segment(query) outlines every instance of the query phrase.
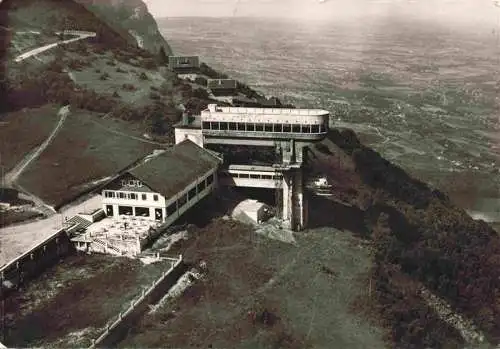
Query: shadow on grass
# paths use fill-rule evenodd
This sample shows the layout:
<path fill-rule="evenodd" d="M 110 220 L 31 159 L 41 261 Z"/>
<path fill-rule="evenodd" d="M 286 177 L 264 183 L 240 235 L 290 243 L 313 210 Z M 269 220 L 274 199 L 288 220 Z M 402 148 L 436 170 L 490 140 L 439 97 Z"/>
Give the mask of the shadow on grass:
<path fill-rule="evenodd" d="M 366 239 L 370 237 L 370 232 L 365 223 L 365 212 L 355 206 L 349 206 L 327 198 L 308 193 L 309 205 L 309 228 L 333 227 L 339 230 L 347 230 L 353 233 L 357 236 Z"/>

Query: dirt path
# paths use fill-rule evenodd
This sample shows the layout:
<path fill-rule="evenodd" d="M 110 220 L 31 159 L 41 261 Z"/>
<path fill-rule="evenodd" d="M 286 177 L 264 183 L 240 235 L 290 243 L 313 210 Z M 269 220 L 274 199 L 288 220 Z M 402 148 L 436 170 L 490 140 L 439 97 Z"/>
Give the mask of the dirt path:
<path fill-rule="evenodd" d="M 30 153 L 10 171 L 4 176 L 3 181 L 4 186 L 8 187 L 12 187 L 15 182 L 30 163 L 40 155 L 47 147 L 52 141 L 61 127 L 64 123 L 69 112 L 69 107 L 65 106 L 60 109 L 58 115 L 61 115 L 57 125 L 47 139 L 35 150 Z"/>
<path fill-rule="evenodd" d="M 91 120 L 91 122 L 104 129 L 112 133 L 132 139 L 151 144 L 163 146 L 172 146 L 172 144 L 152 141 L 147 139 L 134 136 L 121 132 L 105 126 L 95 120 Z M 103 116 L 103 118 L 108 116 L 110 114 L 107 114 Z"/>

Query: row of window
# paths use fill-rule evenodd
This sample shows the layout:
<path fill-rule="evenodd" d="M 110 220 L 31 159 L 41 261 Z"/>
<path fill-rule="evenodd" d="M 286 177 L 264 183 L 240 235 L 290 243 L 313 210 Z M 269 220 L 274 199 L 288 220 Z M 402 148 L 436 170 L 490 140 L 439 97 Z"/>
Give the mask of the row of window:
<path fill-rule="evenodd" d="M 197 192 L 201 192 L 208 186 L 212 184 L 214 179 L 214 175 L 212 174 L 206 178 L 206 182 L 205 180 L 201 182 L 196 186 L 189 190 L 187 194 L 183 196 L 178 200 L 180 204 L 179 207 L 182 207 L 188 200 L 187 196 L 190 200 L 196 196 Z M 143 193 L 139 194 L 135 193 L 127 193 L 119 191 L 115 192 L 116 191 L 110 191 L 106 190 L 108 191 L 104 191 L 104 196 L 107 198 L 130 199 L 131 200 L 139 200 L 139 195 L 142 200 L 147 200 L 148 194 Z M 153 194 L 153 200 L 158 201 L 160 197 L 156 194 Z M 181 201 L 184 200 L 185 197 L 185 202 Z M 173 205 L 176 205 L 174 201 Z"/>
<path fill-rule="evenodd" d="M 275 124 L 253 123 L 220 122 L 210 121 L 204 121 L 202 124 L 202 129 L 208 130 L 231 131 L 258 132 L 266 132 L 289 133 L 301 133 L 310 134 L 325 133 L 327 130 L 327 125 L 323 124 L 308 125 L 298 124 Z"/>
<path fill-rule="evenodd" d="M 258 179 L 279 180 L 283 178 L 282 175 L 272 175 L 258 174 L 238 173 L 221 172 L 221 175 L 227 177 L 239 178 L 248 179 Z"/>
<path fill-rule="evenodd" d="M 144 184 L 140 181 L 138 180 L 134 180 L 130 179 L 132 180 L 121 180 L 121 185 L 124 186 L 138 187 L 142 187 L 143 185 Z"/>
<path fill-rule="evenodd" d="M 129 193 L 118 191 L 117 192 L 113 191 L 104 191 L 104 196 L 107 198 L 129 199 L 132 200 L 139 200 L 139 194 L 135 193 Z M 141 194 L 140 195 L 142 200 L 147 200 L 148 196 L 147 194 L 143 193 Z M 159 198 L 157 194 L 153 194 L 153 200 L 157 202 Z"/>
<path fill-rule="evenodd" d="M 196 197 L 198 193 L 202 192 L 204 190 L 213 183 L 214 177 L 213 173 L 205 179 L 207 181 L 202 181 L 192 188 L 185 194 L 180 197 L 166 208 L 166 213 L 167 217 L 172 215 L 179 209 L 180 209 L 185 205 Z"/>

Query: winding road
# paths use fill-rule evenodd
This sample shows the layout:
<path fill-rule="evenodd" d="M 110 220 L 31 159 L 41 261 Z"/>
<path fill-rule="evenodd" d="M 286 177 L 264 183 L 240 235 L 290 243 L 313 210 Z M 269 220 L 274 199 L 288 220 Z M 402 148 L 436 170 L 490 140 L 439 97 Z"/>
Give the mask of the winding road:
<path fill-rule="evenodd" d="M 35 56 L 41 53 L 51 49 L 60 45 L 66 44 L 88 38 L 92 37 L 96 37 L 96 32 L 79 31 L 75 31 L 67 30 L 62 32 L 56 32 L 56 34 L 73 35 L 77 36 L 77 37 L 70 39 L 60 41 L 50 44 L 39 47 L 26 52 L 20 55 L 15 58 L 15 62 L 20 62 L 30 57 Z M 32 31 L 31 33 L 37 33 Z"/>

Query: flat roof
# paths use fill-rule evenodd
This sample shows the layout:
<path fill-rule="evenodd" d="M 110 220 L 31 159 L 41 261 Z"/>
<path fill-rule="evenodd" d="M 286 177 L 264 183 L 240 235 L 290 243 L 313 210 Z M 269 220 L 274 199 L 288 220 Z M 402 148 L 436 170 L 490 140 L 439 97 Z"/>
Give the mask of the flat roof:
<path fill-rule="evenodd" d="M 268 108 L 246 107 L 221 107 L 214 105 L 209 105 L 209 107 L 201 112 L 202 114 L 207 113 L 212 113 L 219 114 L 217 113 L 232 114 L 247 114 L 274 115 L 281 115 L 285 114 L 289 115 L 312 116 L 317 116 L 329 114 L 329 112 L 325 110 L 319 109 L 296 109 L 274 108 Z"/>
<path fill-rule="evenodd" d="M 151 188 L 167 198 L 169 198 L 181 191 L 193 182 L 199 177 L 210 170 L 216 168 L 222 161 L 210 152 L 200 147 L 191 141 L 186 139 L 165 152 L 137 167 L 129 171 L 130 174 L 142 181 Z"/>
<path fill-rule="evenodd" d="M 254 164 L 247 165 L 235 164 L 231 164 L 226 167 L 226 170 L 232 171 L 230 170 L 255 171 L 261 171 L 278 172 L 279 170 L 278 168 L 274 167 L 271 165 L 252 165 Z"/>
<path fill-rule="evenodd" d="M 195 55 L 172 55 L 168 56 L 168 58 L 199 58 L 199 56 Z"/>

